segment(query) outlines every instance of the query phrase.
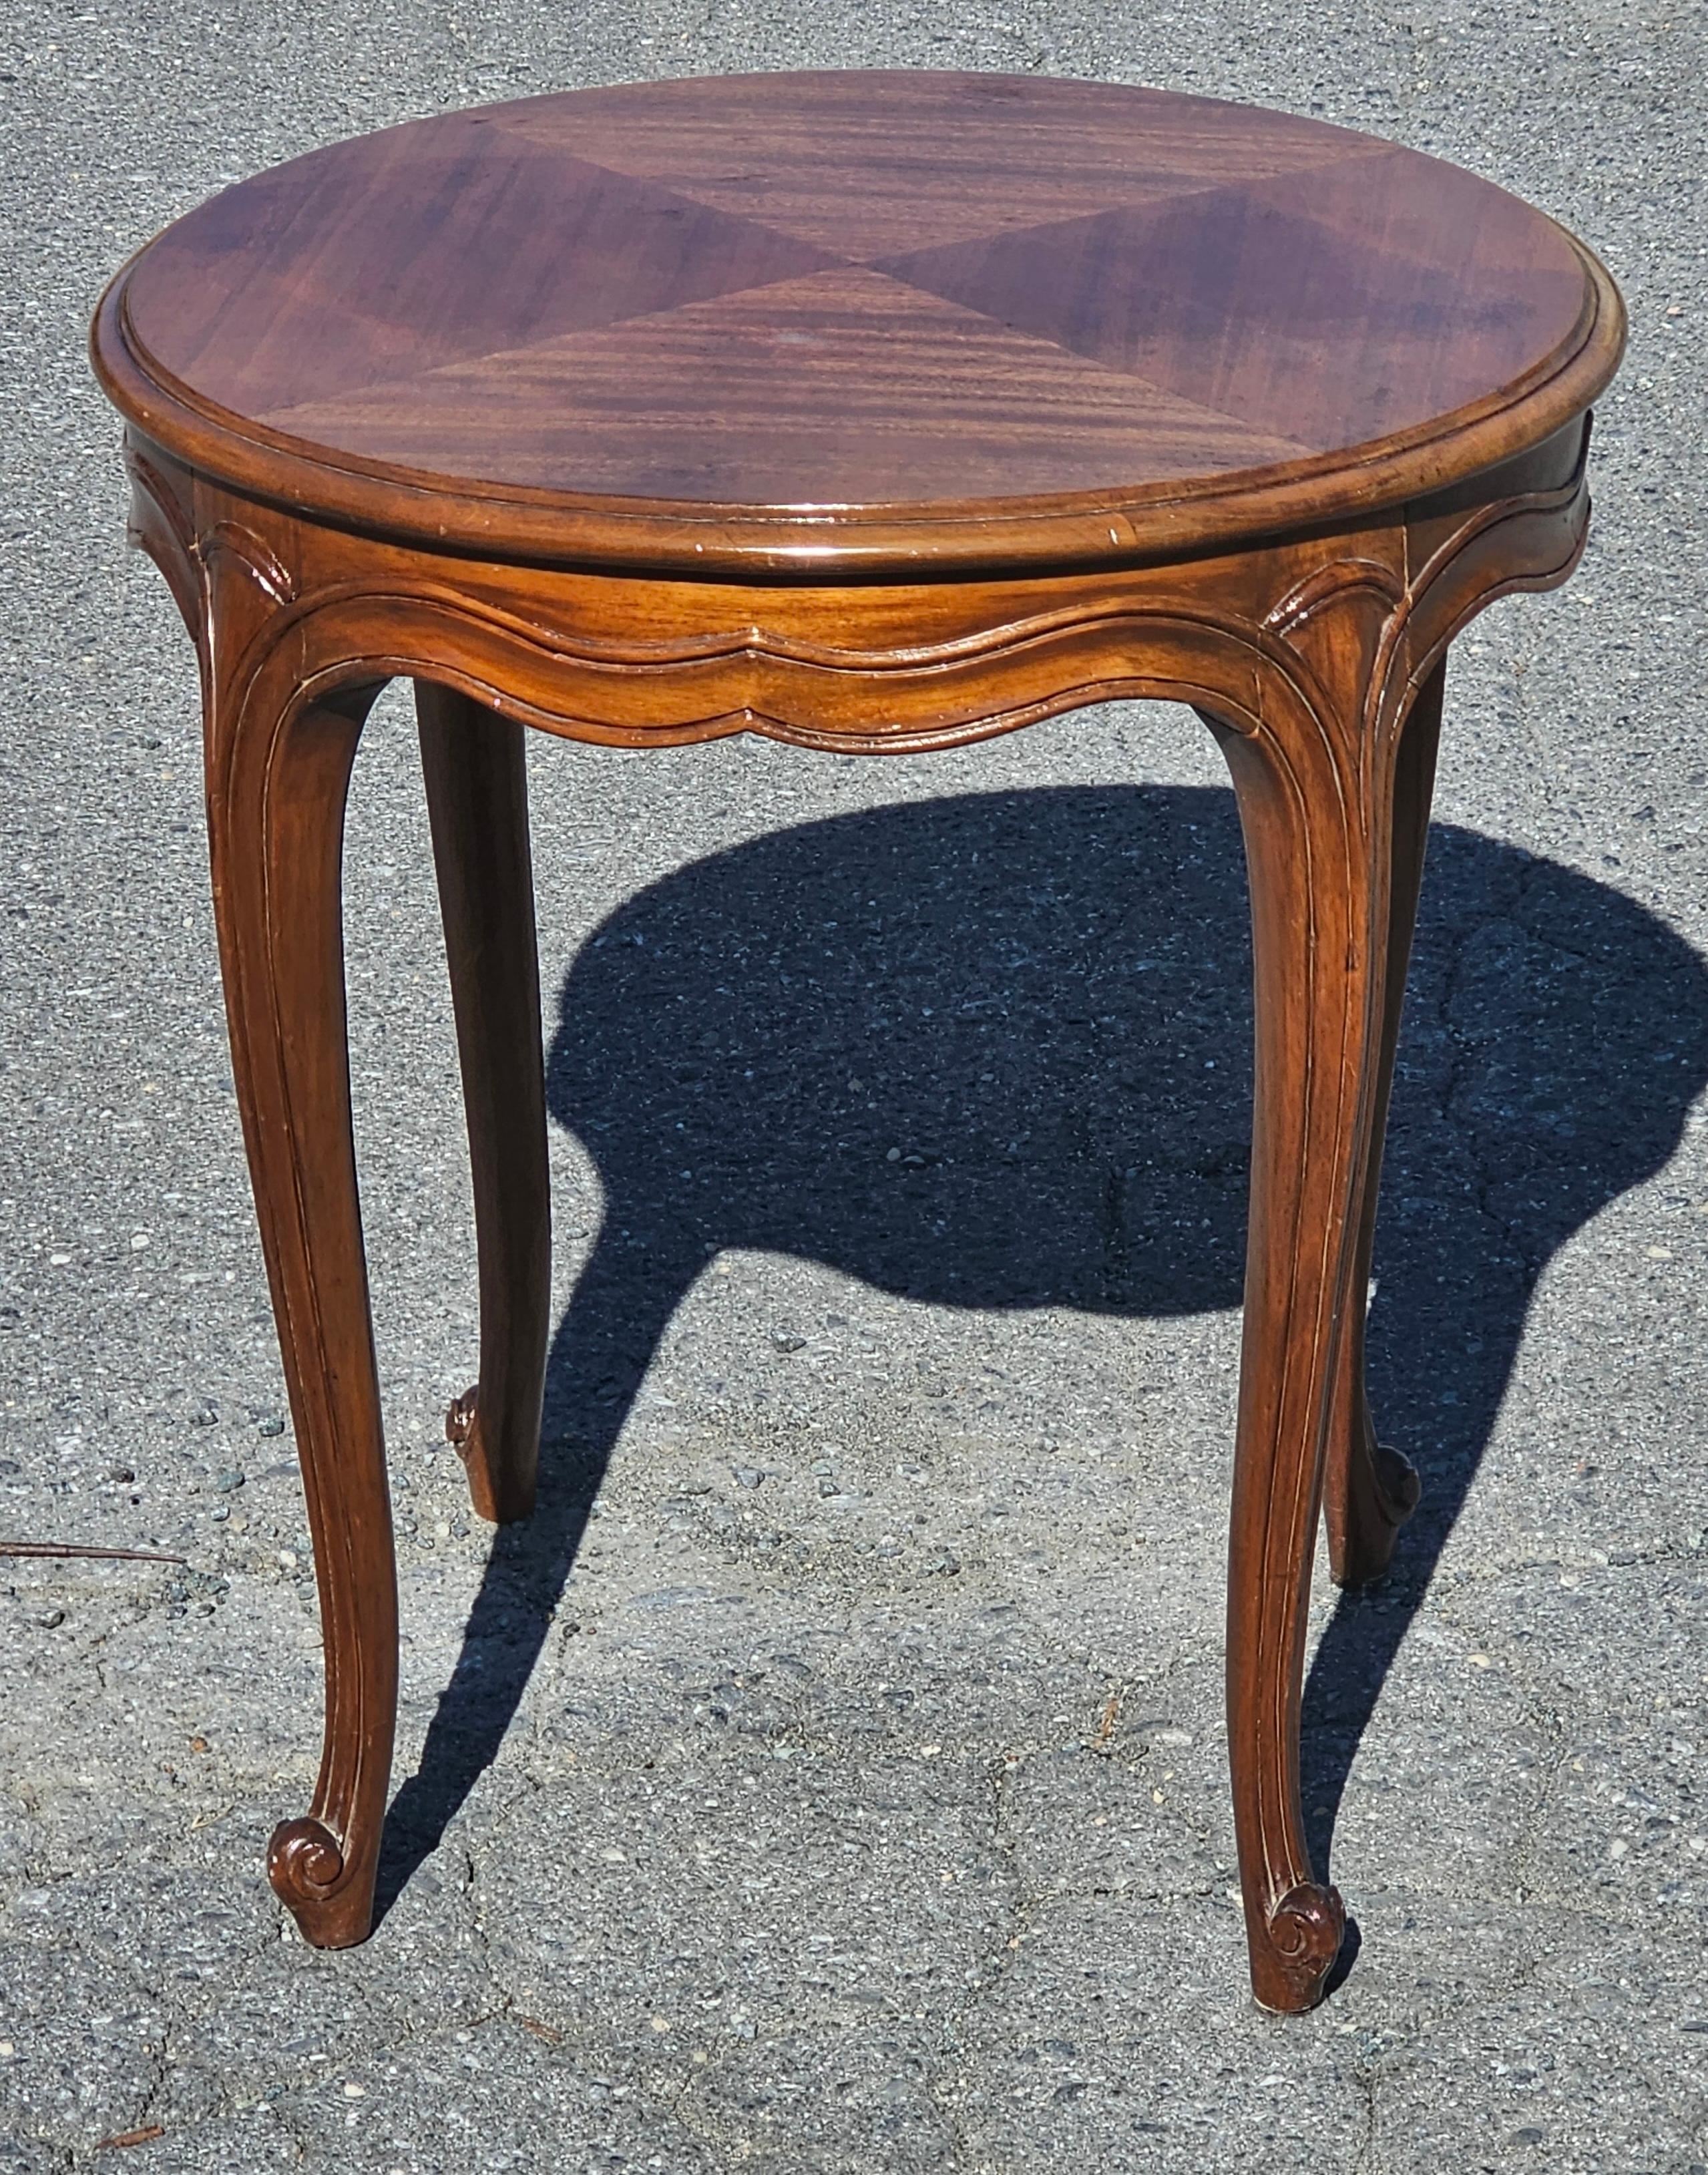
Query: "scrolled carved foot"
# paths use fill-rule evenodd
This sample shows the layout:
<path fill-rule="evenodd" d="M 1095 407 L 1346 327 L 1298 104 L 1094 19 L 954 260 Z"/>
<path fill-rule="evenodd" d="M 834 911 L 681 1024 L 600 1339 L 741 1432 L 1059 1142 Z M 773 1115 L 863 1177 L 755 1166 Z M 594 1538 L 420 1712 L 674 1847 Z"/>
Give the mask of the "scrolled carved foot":
<path fill-rule="evenodd" d="M 494 1522 L 500 1521 L 500 1510 L 480 1423 L 478 1383 L 452 1401 L 445 1417 L 445 1435 L 463 1462 L 469 1481 L 472 1505 L 477 1515 Z"/>
<path fill-rule="evenodd" d="M 447 1410 L 444 1424 L 446 1438 L 467 1462 L 474 1440 L 478 1413 L 478 1383 L 452 1401 Z"/>
<path fill-rule="evenodd" d="M 1417 1469 L 1403 1454 L 1390 1446 L 1377 1443 L 1373 1445 L 1373 1466 L 1379 1504 L 1385 1519 L 1395 1532 L 1413 1514 L 1421 1498 L 1422 1483 Z"/>
<path fill-rule="evenodd" d="M 525 1475 L 496 1464 L 483 1423 L 478 1383 L 453 1400 L 446 1412 L 445 1435 L 464 1462 L 469 1481 L 472 1506 L 479 1516 L 495 1523 L 510 1523 L 528 1518 L 534 1508 L 534 1483 L 531 1462 Z"/>
<path fill-rule="evenodd" d="M 469 1482 L 472 1505 L 478 1516 L 497 1523 L 500 1511 L 481 1429 L 478 1383 L 452 1401 L 446 1413 L 445 1435 L 463 1462 Z"/>
<path fill-rule="evenodd" d="M 1300 2013 L 1315 2005 L 1341 1950 L 1345 1931 L 1346 1912 L 1339 1892 L 1329 1885 L 1309 1883 L 1296 1885 L 1280 1899 L 1268 1915 L 1266 1950 L 1253 1955 L 1253 1988 L 1260 2005 L 1281 2013 Z"/>
<path fill-rule="evenodd" d="M 268 1874 L 274 1890 L 292 1913 L 306 1940 L 318 1948 L 353 1946 L 366 1939 L 371 1929 L 374 1868 L 351 1866 L 336 1837 L 320 1820 L 307 1816 L 281 1824 L 274 1832 L 268 1851 Z"/>
<path fill-rule="evenodd" d="M 276 1891 L 293 1911 L 311 1904 L 323 1903 L 336 1890 L 344 1872 L 344 1855 L 335 1838 L 322 1823 L 310 1817 L 283 1823 L 274 1831 L 268 1855 L 268 1874 Z"/>
<path fill-rule="evenodd" d="M 1421 1499 L 1422 1482 L 1417 1469 L 1400 1451 L 1370 1439 L 1368 1447 L 1368 1467 L 1364 1485 L 1348 1499 L 1344 1543 L 1333 1569 L 1337 1582 L 1345 1588 L 1369 1583 L 1385 1574 L 1390 1566 L 1400 1529 L 1413 1514 Z"/>

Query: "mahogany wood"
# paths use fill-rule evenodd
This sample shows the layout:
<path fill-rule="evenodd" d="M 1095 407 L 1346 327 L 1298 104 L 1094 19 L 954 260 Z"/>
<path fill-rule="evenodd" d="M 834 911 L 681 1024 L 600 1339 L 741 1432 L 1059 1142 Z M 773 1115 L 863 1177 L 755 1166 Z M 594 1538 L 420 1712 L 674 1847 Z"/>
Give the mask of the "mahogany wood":
<path fill-rule="evenodd" d="M 447 1431 L 465 1462 L 476 1512 L 500 1523 L 525 1518 L 533 1511 L 550 1315 L 550 1234 L 543 1048 L 522 726 L 452 691 L 423 681 L 417 688 L 420 735 L 464 1082 L 475 1197 L 481 1344 L 480 1380 L 447 1414 Z"/>
<path fill-rule="evenodd" d="M 103 299 L 94 330 L 95 367 L 126 418 L 136 539 L 159 561 L 199 648 L 216 905 L 239 1095 L 308 1496 L 328 1651 L 327 1750 L 311 1813 L 274 1836 L 272 1876 L 311 1941 L 338 1946 L 366 1933 L 388 1775 L 395 1684 L 395 1585 L 349 1105 L 338 865 L 346 778 L 367 706 L 388 677 L 415 678 L 474 1165 L 481 1299 L 480 1383 L 450 1415 L 485 1515 L 524 1516 L 531 1505 L 548 1313 L 549 1213 L 522 728 L 639 747 L 751 730 L 841 751 L 946 747 L 1111 696 L 1163 697 L 1197 707 L 1227 754 L 1247 843 L 1257 974 L 1255 1133 L 1228 1592 L 1229 1752 L 1254 1986 L 1266 2006 L 1296 2010 L 1317 1999 L 1342 1941 L 1342 1906 L 1309 1865 L 1299 1800 L 1299 1703 L 1310 1558 L 1320 1510 L 1342 1581 L 1378 1575 L 1418 1492 L 1410 1467 L 1377 1444 L 1364 1398 L 1363 1321 L 1385 1114 L 1427 830 L 1447 643 L 1494 596 L 1564 580 L 1583 544 L 1589 404 L 1618 366 L 1624 317 L 1607 274 L 1543 215 L 1440 163 L 1319 124 L 1151 91 L 1028 79 L 852 73 L 675 84 L 568 95 L 427 122 L 317 154 L 228 192 L 140 252 Z"/>
<path fill-rule="evenodd" d="M 1364 1332 L 1382 1153 L 1411 947 L 1423 871 L 1430 805 L 1442 717 L 1445 659 L 1442 659 L 1419 687 L 1403 725 L 1395 760 L 1383 1014 L 1350 1293 L 1326 1441 L 1325 1518 L 1332 1576 L 1345 1587 L 1366 1584 L 1386 1570 L 1400 1527 L 1419 1501 L 1420 1477 L 1400 1452 L 1378 1443 L 1364 1394 Z"/>
<path fill-rule="evenodd" d="M 328 148 L 229 190 L 171 228 L 122 272 L 102 306 L 95 356 L 117 402 L 149 436 L 239 490 L 477 553 L 691 567 L 1015 567 L 1207 543 L 1434 490 L 1570 421 L 1604 381 L 1619 350 L 1621 312 L 1608 276 L 1572 237 L 1505 193 L 1436 160 L 1326 124 L 1152 90 L 1000 76 L 845 73 L 632 85 L 452 114 Z"/>

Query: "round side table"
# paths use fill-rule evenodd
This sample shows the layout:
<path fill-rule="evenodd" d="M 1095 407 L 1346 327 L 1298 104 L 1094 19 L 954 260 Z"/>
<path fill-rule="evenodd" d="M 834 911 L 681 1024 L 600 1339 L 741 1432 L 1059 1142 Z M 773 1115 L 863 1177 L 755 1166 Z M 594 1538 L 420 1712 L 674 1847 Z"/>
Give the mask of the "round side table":
<path fill-rule="evenodd" d="M 366 712 L 390 677 L 414 677 L 475 1172 L 481 1321 L 479 1386 L 451 1414 L 481 1514 L 522 1519 L 533 1502 L 548 1321 L 549 1225 L 540 1017 L 522 753 L 525 729 L 639 747 L 751 731 L 839 751 L 940 749 L 1108 697 L 1172 697 L 1196 708 L 1228 757 L 1249 856 L 1255 958 L 1255 1117 L 1228 1595 L 1228 1738 L 1252 1979 L 1261 2003 L 1293 2011 L 1314 2002 L 1342 1944 L 1342 1903 L 1310 1868 L 1299 1802 L 1299 1693 L 1309 1568 L 1320 1506 L 1342 1583 L 1379 1574 L 1418 1492 L 1412 1470 L 1373 1435 L 1363 1387 L 1364 1307 L 1384 1122 L 1422 865 L 1449 641 L 1493 597 L 1564 579 L 1586 534 L 1588 407 L 1619 363 L 1623 311 L 1607 273 L 1563 230 L 1496 187 L 1387 143 L 1283 115 L 1128 87 L 995 76 L 843 73 L 682 81 L 550 96 L 420 122 L 318 152 L 225 192 L 142 249 L 107 290 L 93 329 L 95 369 L 126 421 L 136 540 L 158 561 L 198 644 L 213 871 L 236 1080 L 307 1495 L 327 1650 L 326 1750 L 312 1808 L 273 1837 L 271 1878 L 312 1943 L 350 1944 L 367 1934 L 393 1747 L 397 1592 L 349 1100 L 339 886 L 345 787 Z"/>

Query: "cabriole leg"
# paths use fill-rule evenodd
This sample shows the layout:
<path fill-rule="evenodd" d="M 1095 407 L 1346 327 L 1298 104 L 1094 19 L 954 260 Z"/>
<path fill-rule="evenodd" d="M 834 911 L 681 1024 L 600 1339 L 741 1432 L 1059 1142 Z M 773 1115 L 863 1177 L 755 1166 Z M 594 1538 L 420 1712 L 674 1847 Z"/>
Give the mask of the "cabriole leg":
<path fill-rule="evenodd" d="M 351 1128 L 341 913 L 341 863 L 346 786 L 371 688 L 344 697 L 261 715 L 252 702 L 225 747 L 223 729 L 210 733 L 209 809 L 215 900 L 236 1088 L 302 1470 L 320 1597 L 326 1668 L 325 1741 L 310 1813 L 277 1828 L 268 1854 L 271 1881 L 311 1944 L 332 1948 L 359 1943 L 370 1930 L 376 1867 L 389 1784 L 397 1684 L 397 1591 L 379 1401 Z"/>
<path fill-rule="evenodd" d="M 463 1077 L 475 1198 L 480 1322 L 480 1381 L 451 1407 L 446 1429 L 466 1464 L 474 1507 L 481 1516 L 502 1522 L 527 1518 L 534 1508 L 550 1311 L 550 1234 L 542 1030 L 522 727 L 452 690 L 419 681 L 415 699 Z"/>
<path fill-rule="evenodd" d="M 1314 2004 L 1341 1949 L 1345 1913 L 1337 1892 L 1315 1877 L 1305 1842 L 1299 1794 L 1300 1690 L 1312 1558 L 1320 1507 L 1325 1453 L 1352 1294 L 1384 1027 L 1391 772 L 1362 746 L 1362 684 L 1347 684 L 1331 714 L 1313 709 L 1299 681 L 1277 671 L 1263 694 L 1255 731 L 1215 726 L 1233 774 L 1248 856 L 1254 935 L 1255 1049 L 1252 1185 L 1230 1549 L 1227 1659 L 1230 1765 L 1253 1988 L 1264 2007 L 1293 2012 Z"/>
<path fill-rule="evenodd" d="M 1416 1470 L 1400 1452 L 1378 1442 L 1367 1401 L 1365 1380 L 1365 1316 L 1385 1136 L 1409 960 L 1423 875 L 1443 703 L 1445 659 L 1418 689 L 1402 730 L 1393 780 L 1389 907 L 1381 1036 L 1361 1182 L 1362 1198 L 1347 1315 L 1340 1343 L 1326 1458 L 1324 1505 L 1331 1574 L 1341 1587 L 1357 1587 L 1380 1576 L 1388 1568 L 1400 1528 L 1418 1504 L 1421 1486 Z"/>

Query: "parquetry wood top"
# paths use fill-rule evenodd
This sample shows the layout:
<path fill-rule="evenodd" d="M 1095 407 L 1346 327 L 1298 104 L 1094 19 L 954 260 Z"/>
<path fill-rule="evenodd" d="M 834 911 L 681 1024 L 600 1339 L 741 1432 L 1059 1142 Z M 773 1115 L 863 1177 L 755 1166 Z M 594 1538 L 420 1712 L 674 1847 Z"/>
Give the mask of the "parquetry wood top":
<path fill-rule="evenodd" d="M 163 446 L 230 482 L 345 519 L 484 548 L 658 564 L 1012 562 L 1176 548 L 1431 491 L 1536 442 L 1584 408 L 1618 362 L 1624 321 L 1608 277 L 1563 229 L 1507 193 L 1437 160 L 1322 123 L 1153 90 L 1028 78 L 853 73 L 688 80 L 550 96 L 417 122 L 324 149 L 231 188 L 165 231 L 114 281 L 95 328 L 97 366 L 122 408 Z"/>

